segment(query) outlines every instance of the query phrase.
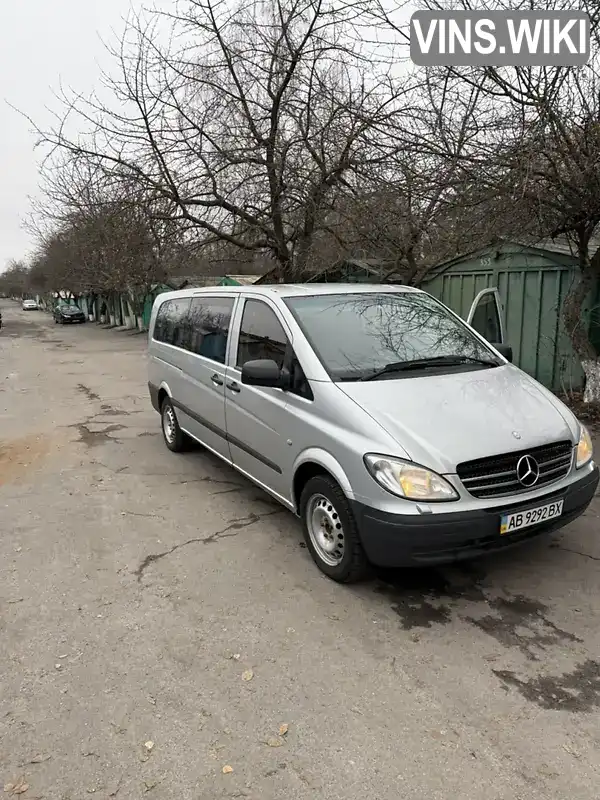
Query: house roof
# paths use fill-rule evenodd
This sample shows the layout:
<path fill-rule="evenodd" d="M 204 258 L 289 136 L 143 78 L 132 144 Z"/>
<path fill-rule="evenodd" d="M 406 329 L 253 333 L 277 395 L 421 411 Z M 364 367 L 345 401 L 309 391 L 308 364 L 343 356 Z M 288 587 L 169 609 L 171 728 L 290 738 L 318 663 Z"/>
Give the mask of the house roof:
<path fill-rule="evenodd" d="M 578 254 L 574 243 L 565 236 L 558 236 L 554 238 L 548 237 L 541 239 L 537 237 L 521 237 L 513 242 L 524 246 L 571 256 L 576 258 Z M 590 241 L 590 249 L 594 250 L 600 247 L 600 236 L 595 236 Z"/>
<path fill-rule="evenodd" d="M 403 275 L 395 270 L 390 272 L 390 263 L 382 260 L 376 259 L 343 258 L 333 263 L 329 267 L 316 269 L 308 267 L 295 277 L 297 283 L 317 283 L 322 282 L 327 278 L 331 279 L 337 275 L 342 275 L 348 269 L 363 272 L 378 279 L 373 283 L 379 283 L 383 280 L 387 283 L 403 283 Z M 268 284 L 272 282 L 275 268 L 258 279 L 256 284 Z"/>
<path fill-rule="evenodd" d="M 241 285 L 251 285 L 255 283 L 263 276 L 259 275 L 246 275 L 230 274 L 226 274 L 224 277 L 235 281 Z"/>
<path fill-rule="evenodd" d="M 577 259 L 577 252 L 572 243 L 566 236 L 550 237 L 539 237 L 526 235 L 517 238 L 505 239 L 499 238 L 492 241 L 486 245 L 473 250 L 463 252 L 433 267 L 425 276 L 425 282 L 449 269 L 455 264 L 460 262 L 467 258 L 487 253 L 491 250 L 496 250 L 500 247 L 510 245 L 532 250 L 536 250 L 568 256 Z M 600 237 L 593 237 L 590 243 L 590 249 L 594 250 L 600 247 Z"/>
<path fill-rule="evenodd" d="M 401 282 L 402 275 L 395 270 L 390 272 L 390 263 L 379 259 L 350 259 L 343 259 L 335 263 L 330 267 L 315 273 L 309 280 L 309 282 L 317 281 L 321 278 L 327 275 L 332 276 L 349 268 L 358 271 L 362 271 L 369 275 L 380 279 L 384 279 L 388 282 L 393 282 L 394 277 Z"/>
<path fill-rule="evenodd" d="M 222 276 L 194 275 L 190 276 L 180 275 L 170 276 L 166 281 L 166 285 L 176 289 L 190 288 L 208 286 L 216 286 L 222 280 Z"/>

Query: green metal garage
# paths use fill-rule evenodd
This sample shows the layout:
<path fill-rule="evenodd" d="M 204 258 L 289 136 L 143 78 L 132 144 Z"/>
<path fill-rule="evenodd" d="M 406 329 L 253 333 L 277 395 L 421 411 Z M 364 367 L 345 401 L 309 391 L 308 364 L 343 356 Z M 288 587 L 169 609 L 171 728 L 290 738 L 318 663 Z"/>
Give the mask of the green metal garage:
<path fill-rule="evenodd" d="M 501 340 L 512 346 L 515 363 L 551 390 L 581 389 L 584 376 L 579 362 L 562 328 L 560 312 L 566 295 L 573 281 L 578 279 L 578 262 L 568 243 L 557 239 L 534 243 L 507 241 L 499 241 L 484 249 L 459 256 L 434 268 L 420 285 L 466 319 L 490 340 L 500 335 Z M 588 303 L 582 323 L 589 326 L 592 339 L 600 353 L 600 281 Z"/>

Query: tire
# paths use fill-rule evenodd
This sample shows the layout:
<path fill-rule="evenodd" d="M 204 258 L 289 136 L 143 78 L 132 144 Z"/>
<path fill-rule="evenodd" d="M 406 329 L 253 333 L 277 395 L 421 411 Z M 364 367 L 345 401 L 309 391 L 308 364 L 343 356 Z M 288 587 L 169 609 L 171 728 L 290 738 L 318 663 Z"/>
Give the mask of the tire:
<path fill-rule="evenodd" d="M 178 453 L 183 452 L 188 449 L 189 439 L 179 426 L 173 405 L 169 398 L 165 397 L 161 406 L 161 428 L 165 444 L 171 452 Z"/>
<path fill-rule="evenodd" d="M 370 566 L 363 549 L 352 509 L 344 493 L 338 483 L 330 475 L 319 475 L 309 479 L 302 492 L 300 502 L 300 512 L 306 544 L 315 563 L 323 573 L 336 582 L 345 583 L 354 583 L 366 579 L 371 573 Z"/>

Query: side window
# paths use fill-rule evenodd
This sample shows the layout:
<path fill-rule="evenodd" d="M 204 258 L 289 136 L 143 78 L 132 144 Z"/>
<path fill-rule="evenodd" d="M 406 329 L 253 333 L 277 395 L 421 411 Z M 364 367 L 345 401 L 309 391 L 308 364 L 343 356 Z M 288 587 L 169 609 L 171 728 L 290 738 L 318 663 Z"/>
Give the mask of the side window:
<path fill-rule="evenodd" d="M 166 301 L 161 304 L 158 310 L 153 334 L 153 338 L 157 341 L 164 342 L 166 333 L 166 322 L 171 304 L 171 301 Z"/>
<path fill-rule="evenodd" d="M 310 400 L 315 399 L 309 383 L 295 354 L 293 352 L 290 364 L 290 387 L 289 391 L 300 396 Z"/>
<path fill-rule="evenodd" d="M 192 300 L 189 318 L 189 351 L 224 364 L 226 359 L 226 352 L 229 329 L 234 301 L 234 298 L 196 298 Z"/>
<path fill-rule="evenodd" d="M 277 317 L 270 307 L 263 302 L 255 300 L 246 300 L 244 307 L 239 337 L 236 364 L 240 369 L 247 361 L 259 359 L 273 359 L 282 369 L 288 343 L 287 337 Z"/>
<path fill-rule="evenodd" d="M 314 399 L 310 385 L 282 327 L 274 312 L 263 302 L 255 300 L 247 300 L 244 306 L 239 337 L 236 365 L 240 369 L 247 361 L 259 359 L 273 359 L 281 369 L 285 365 L 290 369 L 290 392 L 310 400 Z"/>
<path fill-rule="evenodd" d="M 188 329 L 187 320 L 188 313 L 190 306 L 190 298 L 179 298 L 164 302 L 160 307 L 158 311 L 153 335 L 156 340 L 162 342 L 183 348 L 187 347 L 187 333 Z"/>

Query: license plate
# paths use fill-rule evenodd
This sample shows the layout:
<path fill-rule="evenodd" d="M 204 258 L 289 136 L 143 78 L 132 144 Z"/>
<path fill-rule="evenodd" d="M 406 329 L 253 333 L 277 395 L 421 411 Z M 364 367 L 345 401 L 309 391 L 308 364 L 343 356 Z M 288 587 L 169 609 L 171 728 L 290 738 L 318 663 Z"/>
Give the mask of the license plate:
<path fill-rule="evenodd" d="M 561 515 L 563 508 L 563 499 L 549 504 L 512 514 L 502 515 L 500 522 L 500 534 L 503 535 L 552 519 Z"/>

